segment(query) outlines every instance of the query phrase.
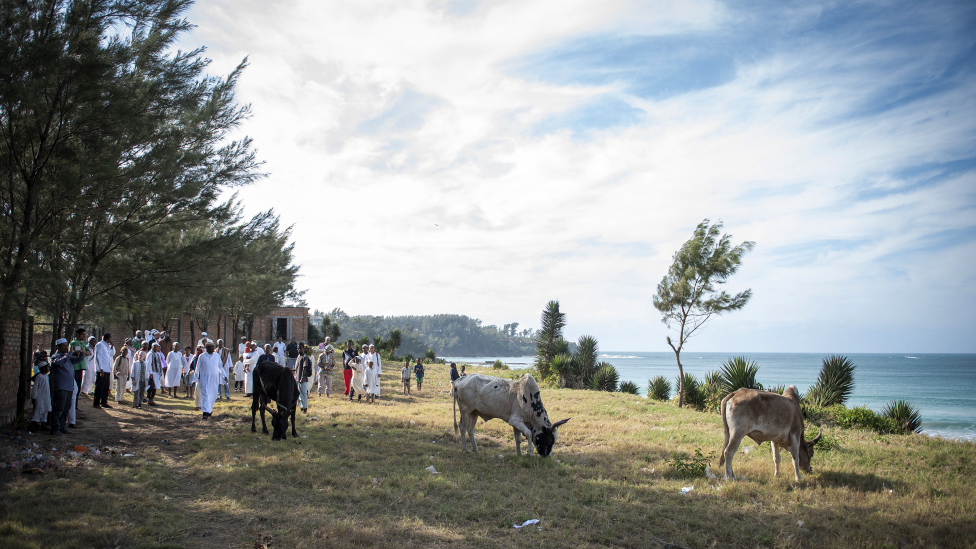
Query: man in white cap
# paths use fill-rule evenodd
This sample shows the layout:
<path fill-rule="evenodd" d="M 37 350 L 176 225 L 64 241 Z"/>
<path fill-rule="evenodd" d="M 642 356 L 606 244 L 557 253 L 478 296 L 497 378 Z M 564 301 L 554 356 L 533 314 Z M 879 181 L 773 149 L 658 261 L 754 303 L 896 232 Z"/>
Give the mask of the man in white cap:
<path fill-rule="evenodd" d="M 199 356 L 197 364 L 197 370 L 199 377 L 198 385 L 197 389 L 200 395 L 200 405 L 204 420 L 210 418 L 213 411 L 213 407 L 218 395 L 218 388 L 223 378 L 223 373 L 220 361 L 220 355 L 215 352 L 215 348 L 213 343 L 206 344 L 206 352 Z"/>
<path fill-rule="evenodd" d="M 202 332 L 201 334 L 201 338 L 198 342 L 197 346 L 199 347 L 203 347 L 205 348 L 207 343 L 209 341 L 207 332 Z"/>
<path fill-rule="evenodd" d="M 65 338 L 61 338 L 56 341 L 57 352 L 52 356 L 51 363 L 53 367 L 51 377 L 52 410 L 51 415 L 51 435 L 58 436 L 71 433 L 67 429 L 68 414 L 73 405 L 72 396 L 76 386 L 74 376 L 74 365 L 85 359 L 84 351 L 78 350 L 68 354 L 68 342 Z"/>

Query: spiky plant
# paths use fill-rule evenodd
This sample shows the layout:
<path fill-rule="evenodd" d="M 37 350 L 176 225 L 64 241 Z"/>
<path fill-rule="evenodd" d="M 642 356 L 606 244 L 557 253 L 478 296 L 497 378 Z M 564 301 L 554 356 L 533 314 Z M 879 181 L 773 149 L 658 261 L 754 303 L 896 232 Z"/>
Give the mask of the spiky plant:
<path fill-rule="evenodd" d="M 756 361 L 751 361 L 746 357 L 740 356 L 738 357 L 732 357 L 722 364 L 721 377 L 721 388 L 724 393 L 728 394 L 740 388 L 746 388 L 755 389 L 759 388 L 756 378 L 759 369 L 759 365 Z"/>
<path fill-rule="evenodd" d="M 693 374 L 685 372 L 683 381 L 684 391 L 682 400 L 684 404 L 701 410 L 705 405 L 705 396 L 702 391 L 700 382 Z M 675 386 L 681 387 L 681 379 L 676 379 Z"/>
<path fill-rule="evenodd" d="M 552 376 L 560 380 L 561 387 L 567 387 L 566 382 L 570 377 L 572 365 L 572 357 L 567 354 L 559 354 L 552 358 L 550 371 Z"/>
<path fill-rule="evenodd" d="M 854 389 L 854 373 L 856 366 L 849 358 L 839 355 L 830 355 L 824 359 L 820 373 L 816 382 L 808 391 L 805 397 L 808 402 L 816 406 L 824 407 L 839 404 L 844 404 Z"/>
<path fill-rule="evenodd" d="M 639 393 L 639 388 L 634 382 L 630 381 L 626 381 L 621 383 L 619 387 L 619 392 L 624 393 L 636 395 Z"/>
<path fill-rule="evenodd" d="M 921 425 L 922 420 L 920 411 L 913 405 L 909 402 L 901 400 L 895 400 L 885 405 L 882 410 L 882 415 L 892 419 L 906 432 L 922 433 Z"/>
<path fill-rule="evenodd" d="M 778 394 L 783 394 L 784 390 L 785 392 L 786 386 L 784 385 L 777 385 L 769 388 L 767 391 Z"/>
<path fill-rule="evenodd" d="M 721 372 L 712 370 L 714 371 L 707 372 L 704 379 L 703 386 L 711 388 L 712 387 L 718 388 L 721 387 L 723 380 Z"/>
<path fill-rule="evenodd" d="M 592 390 L 597 390 L 613 392 L 617 390 L 619 375 L 616 369 L 612 364 L 605 362 L 599 362 L 589 385 Z"/>
<path fill-rule="evenodd" d="M 671 383 L 663 376 L 658 375 L 648 381 L 647 397 L 653 399 L 663 401 L 668 401 L 671 397 Z"/>
<path fill-rule="evenodd" d="M 562 385 L 567 387 L 581 389 L 586 388 L 592 380 L 598 367 L 597 361 L 599 352 L 597 339 L 587 335 L 583 335 L 578 339 L 576 351 L 572 356 L 570 372 L 562 381 Z"/>
<path fill-rule="evenodd" d="M 562 331 L 566 323 L 566 315 L 559 310 L 559 301 L 553 300 L 548 302 L 541 316 L 541 327 L 537 334 L 536 342 L 537 352 L 535 363 L 536 371 L 543 380 L 552 376 L 551 368 L 553 359 L 561 352 L 556 348 L 562 337 Z"/>

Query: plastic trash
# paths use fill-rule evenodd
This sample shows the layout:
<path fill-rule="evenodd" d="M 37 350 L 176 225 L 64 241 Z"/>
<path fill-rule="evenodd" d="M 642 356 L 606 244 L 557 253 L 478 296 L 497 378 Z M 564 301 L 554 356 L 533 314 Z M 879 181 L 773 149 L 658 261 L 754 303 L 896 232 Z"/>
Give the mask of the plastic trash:
<path fill-rule="evenodd" d="M 540 519 L 529 519 L 520 525 L 518 524 L 513 524 L 513 528 L 523 528 L 531 525 L 540 523 Z"/>
<path fill-rule="evenodd" d="M 435 468 L 435 467 L 431 465 L 426 468 L 426 470 L 432 474 L 439 474 L 439 473 Z"/>
<path fill-rule="evenodd" d="M 694 490 L 694 486 L 689 486 L 691 487 L 682 487 L 681 489 L 681 493 L 683 494 L 687 494 L 691 491 Z"/>
<path fill-rule="evenodd" d="M 710 471 L 708 467 L 706 467 L 705 472 L 706 477 L 710 479 L 715 479 L 717 478 L 715 474 Z"/>
<path fill-rule="evenodd" d="M 804 525 L 804 521 L 802 520 L 798 520 L 797 523 L 799 527 L 802 527 Z"/>

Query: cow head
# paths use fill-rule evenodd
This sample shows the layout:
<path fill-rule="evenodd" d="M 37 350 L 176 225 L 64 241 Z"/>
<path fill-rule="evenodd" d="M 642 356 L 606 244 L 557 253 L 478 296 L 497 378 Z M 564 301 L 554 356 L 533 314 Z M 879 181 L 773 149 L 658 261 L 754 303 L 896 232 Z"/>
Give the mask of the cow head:
<path fill-rule="evenodd" d="M 572 418 L 568 418 L 557 422 L 550 427 L 544 426 L 540 429 L 533 431 L 533 439 L 536 449 L 540 456 L 547 457 L 551 454 L 553 446 L 558 439 L 558 428 Z"/>
<path fill-rule="evenodd" d="M 272 435 L 272 440 L 287 440 L 288 422 L 290 412 L 288 409 L 279 405 L 278 410 L 272 413 L 272 426 L 273 430 Z"/>
<path fill-rule="evenodd" d="M 811 464 L 814 453 L 814 448 L 816 444 L 822 437 L 822 429 L 820 429 L 817 436 L 813 439 L 809 441 L 804 440 L 801 438 L 799 453 L 799 465 L 801 469 L 809 473 L 812 473 L 812 468 Z"/>

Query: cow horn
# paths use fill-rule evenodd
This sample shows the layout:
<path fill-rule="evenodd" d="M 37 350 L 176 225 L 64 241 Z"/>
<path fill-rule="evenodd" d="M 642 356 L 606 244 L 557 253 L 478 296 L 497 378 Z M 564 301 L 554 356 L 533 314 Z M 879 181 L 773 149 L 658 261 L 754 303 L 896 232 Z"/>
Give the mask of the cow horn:
<path fill-rule="evenodd" d="M 573 418 L 566 418 L 568 419 L 561 420 L 553 424 L 552 427 L 554 429 L 568 422 L 568 421 Z"/>
<path fill-rule="evenodd" d="M 810 444 L 815 444 L 821 439 L 822 435 L 822 427 L 821 427 L 819 428 L 818 429 L 818 434 L 815 438 L 808 442 L 812 443 Z"/>

